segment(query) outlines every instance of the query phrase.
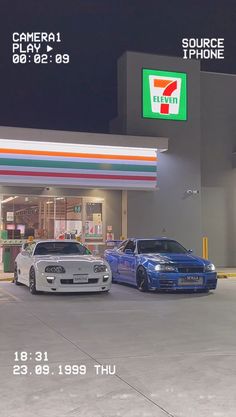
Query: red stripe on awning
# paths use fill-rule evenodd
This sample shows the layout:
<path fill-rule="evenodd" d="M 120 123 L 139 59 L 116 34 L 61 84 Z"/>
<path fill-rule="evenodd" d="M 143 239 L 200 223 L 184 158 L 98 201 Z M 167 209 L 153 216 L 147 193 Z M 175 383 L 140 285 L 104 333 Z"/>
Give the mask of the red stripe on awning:
<path fill-rule="evenodd" d="M 3 175 L 25 176 L 40 177 L 44 177 L 67 178 L 79 178 L 96 179 L 100 179 L 129 180 L 133 180 L 138 181 L 136 180 L 149 181 L 156 181 L 156 177 L 150 176 L 129 176 L 127 175 L 123 176 L 115 175 L 103 174 L 105 175 L 99 174 L 84 174 L 66 173 L 44 172 L 38 172 L 20 171 L 0 170 L 0 176 Z"/>

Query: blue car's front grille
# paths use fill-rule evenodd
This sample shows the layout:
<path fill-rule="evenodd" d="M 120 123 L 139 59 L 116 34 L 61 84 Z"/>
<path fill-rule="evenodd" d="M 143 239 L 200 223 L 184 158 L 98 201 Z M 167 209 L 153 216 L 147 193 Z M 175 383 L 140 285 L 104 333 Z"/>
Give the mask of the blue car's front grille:
<path fill-rule="evenodd" d="M 163 289 L 172 288 L 174 285 L 175 281 L 171 280 L 160 279 L 159 282 L 160 288 Z"/>
<path fill-rule="evenodd" d="M 178 282 L 177 280 L 163 279 L 159 279 L 159 288 L 164 290 L 165 289 L 176 289 L 178 286 Z M 215 278 L 208 278 L 205 285 L 204 285 L 206 289 L 215 289 L 217 284 L 217 279 Z M 186 285 L 185 288 L 186 289 L 187 289 Z M 194 284 L 195 283 L 191 284 L 194 285 Z"/>
<path fill-rule="evenodd" d="M 204 271 L 204 267 L 202 266 L 177 266 L 179 274 L 180 273 L 203 273 Z"/>

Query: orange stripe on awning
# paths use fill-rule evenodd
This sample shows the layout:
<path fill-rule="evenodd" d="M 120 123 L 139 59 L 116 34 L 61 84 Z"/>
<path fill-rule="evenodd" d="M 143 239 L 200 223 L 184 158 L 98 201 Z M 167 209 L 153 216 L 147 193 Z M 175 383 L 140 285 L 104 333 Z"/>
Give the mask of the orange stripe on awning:
<path fill-rule="evenodd" d="M 173 81 L 171 80 L 155 79 L 154 80 L 154 87 L 164 88 Z"/>
<path fill-rule="evenodd" d="M 92 159 L 109 159 L 124 160 L 128 160 L 153 161 L 157 161 L 157 157 L 145 156 L 131 156 L 127 155 L 97 154 L 66 152 L 51 151 L 35 150 L 26 150 L 10 149 L 0 148 L 0 153 L 6 154 L 31 155 L 51 156 L 66 157 L 91 158 Z"/>

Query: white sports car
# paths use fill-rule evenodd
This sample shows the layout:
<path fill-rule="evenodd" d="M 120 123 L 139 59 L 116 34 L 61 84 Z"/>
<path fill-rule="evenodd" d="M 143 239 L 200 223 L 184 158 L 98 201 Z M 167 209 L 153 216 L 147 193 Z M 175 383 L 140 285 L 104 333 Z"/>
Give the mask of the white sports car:
<path fill-rule="evenodd" d="M 82 244 L 73 240 L 47 240 L 30 243 L 24 245 L 21 252 L 17 256 L 15 260 L 15 266 L 14 281 L 16 285 L 23 284 L 27 285 L 31 293 L 35 295 L 38 291 L 55 292 L 107 292 L 110 290 L 112 277 L 110 268 L 108 263 L 101 258 L 92 255 L 90 251 Z"/>

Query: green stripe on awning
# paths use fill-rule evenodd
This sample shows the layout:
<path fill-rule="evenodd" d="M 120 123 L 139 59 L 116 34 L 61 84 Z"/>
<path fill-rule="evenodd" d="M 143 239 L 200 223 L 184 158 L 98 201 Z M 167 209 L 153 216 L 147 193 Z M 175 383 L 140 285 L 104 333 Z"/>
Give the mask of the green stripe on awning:
<path fill-rule="evenodd" d="M 57 168 L 72 169 L 81 169 L 94 170 L 125 171 L 148 172 L 156 172 L 156 165 L 134 165 L 118 164 L 100 163 L 78 162 L 54 161 L 44 160 L 12 159 L 0 158 L 0 165 L 8 166 L 35 167 Z"/>

